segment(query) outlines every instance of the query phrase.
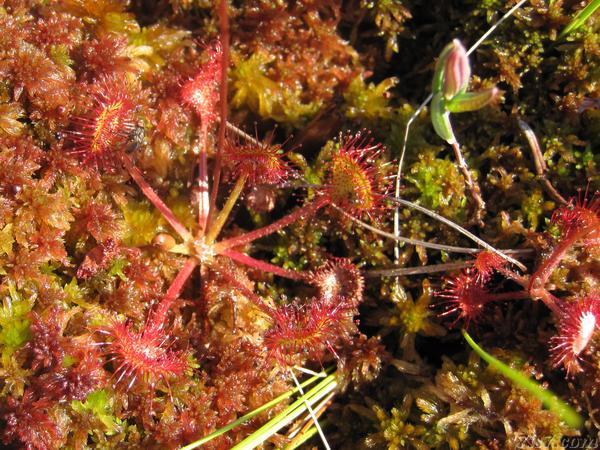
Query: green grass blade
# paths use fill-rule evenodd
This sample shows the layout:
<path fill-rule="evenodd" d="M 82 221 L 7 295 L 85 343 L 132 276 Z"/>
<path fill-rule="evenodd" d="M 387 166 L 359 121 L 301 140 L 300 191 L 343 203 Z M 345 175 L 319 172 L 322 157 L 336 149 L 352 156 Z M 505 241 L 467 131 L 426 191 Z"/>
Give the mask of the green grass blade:
<path fill-rule="evenodd" d="M 293 450 L 299 447 L 308 440 L 312 437 L 317 434 L 318 430 L 314 425 L 311 427 L 300 436 L 294 438 L 293 444 L 287 445 L 284 448 L 284 450 Z M 323 426 L 326 424 L 322 423 L 320 424 Z"/>
<path fill-rule="evenodd" d="M 298 392 L 298 388 L 297 387 L 284 393 L 267 403 L 241 417 L 225 426 L 202 438 L 181 448 L 180 450 L 191 450 L 196 448 L 225 433 L 247 421 L 264 411 L 283 401 Z M 324 379 L 324 373 L 312 377 L 302 383 L 301 386 L 303 388 L 312 384 L 319 379 Z"/>
<path fill-rule="evenodd" d="M 334 373 L 325 378 L 303 396 L 300 397 L 286 409 L 231 449 L 232 450 L 249 450 L 253 449 L 264 442 L 270 437 L 289 424 L 303 413 L 307 411 L 306 402 L 312 406 L 336 389 L 337 385 L 336 374 Z"/>
<path fill-rule="evenodd" d="M 522 389 L 526 390 L 541 401 L 550 411 L 554 412 L 557 416 L 571 427 L 578 428 L 582 426 L 583 420 L 577 412 L 551 392 L 541 387 L 540 385 L 524 375 L 508 366 L 487 353 L 476 343 L 473 340 L 467 332 L 463 330 L 462 332 L 465 339 L 477 354 L 491 366 Z"/>
<path fill-rule="evenodd" d="M 580 28 L 594 13 L 600 6 L 600 0 L 592 0 L 589 4 L 577 13 L 573 19 L 561 32 L 559 36 L 559 40 L 574 31 Z"/>

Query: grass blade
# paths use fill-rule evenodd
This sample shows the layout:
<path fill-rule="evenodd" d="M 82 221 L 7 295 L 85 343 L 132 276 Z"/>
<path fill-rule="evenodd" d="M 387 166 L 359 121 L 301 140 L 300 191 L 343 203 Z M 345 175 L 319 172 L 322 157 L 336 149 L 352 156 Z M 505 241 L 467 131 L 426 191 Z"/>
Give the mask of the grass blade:
<path fill-rule="evenodd" d="M 270 437 L 289 424 L 307 410 L 306 404 L 308 403 L 311 407 L 337 388 L 336 374 L 334 373 L 325 378 L 303 396 L 299 398 L 287 408 L 275 417 L 230 450 L 250 450 L 264 442 Z"/>
<path fill-rule="evenodd" d="M 594 13 L 600 6 L 600 0 L 592 0 L 588 5 L 578 12 L 572 20 L 561 32 L 558 39 L 561 39 L 572 32 L 580 28 Z"/>
<path fill-rule="evenodd" d="M 464 329 L 462 332 L 465 339 L 477 354 L 491 366 L 522 389 L 526 390 L 541 401 L 549 410 L 553 412 L 562 420 L 570 426 L 576 428 L 580 428 L 583 423 L 583 419 L 576 411 L 550 391 L 543 388 L 539 384 L 517 371 L 508 366 L 484 351 L 471 337 Z"/>
<path fill-rule="evenodd" d="M 215 438 L 225 433 L 247 421 L 264 411 L 283 401 L 298 392 L 298 388 L 297 387 L 284 393 L 267 403 L 241 417 L 227 425 L 200 439 L 181 448 L 180 450 L 191 450 L 197 448 Z M 314 376 L 300 384 L 301 387 L 309 386 L 319 379 L 323 379 L 323 374 L 319 374 Z"/>

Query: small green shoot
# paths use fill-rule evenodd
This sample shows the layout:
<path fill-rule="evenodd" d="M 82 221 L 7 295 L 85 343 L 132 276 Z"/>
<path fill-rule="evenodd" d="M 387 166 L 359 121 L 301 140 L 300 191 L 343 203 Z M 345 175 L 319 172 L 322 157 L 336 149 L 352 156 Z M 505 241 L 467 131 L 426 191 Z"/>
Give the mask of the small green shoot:
<path fill-rule="evenodd" d="M 541 401 L 549 410 L 553 412 L 568 425 L 574 428 L 580 428 L 583 423 L 583 419 L 576 411 L 550 391 L 545 389 L 538 384 L 521 373 L 513 369 L 484 351 L 471 337 L 464 329 L 462 333 L 465 339 L 475 352 L 492 367 L 521 388 L 527 391 Z"/>
<path fill-rule="evenodd" d="M 600 0 L 592 0 L 588 5 L 578 12 L 572 20 L 561 32 L 559 36 L 559 40 L 563 38 L 572 32 L 578 30 L 596 11 L 600 6 Z"/>

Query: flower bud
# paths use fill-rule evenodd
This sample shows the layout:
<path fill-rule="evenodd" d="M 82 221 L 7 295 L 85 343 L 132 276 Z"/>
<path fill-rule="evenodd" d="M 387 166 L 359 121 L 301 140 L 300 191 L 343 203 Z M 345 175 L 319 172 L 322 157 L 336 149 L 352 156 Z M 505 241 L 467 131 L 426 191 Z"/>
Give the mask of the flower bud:
<path fill-rule="evenodd" d="M 450 50 L 447 54 L 444 63 L 444 71 L 443 92 L 446 99 L 450 99 L 460 92 L 466 89 L 471 75 L 471 70 L 467 54 L 463 45 L 455 38 L 450 45 Z"/>

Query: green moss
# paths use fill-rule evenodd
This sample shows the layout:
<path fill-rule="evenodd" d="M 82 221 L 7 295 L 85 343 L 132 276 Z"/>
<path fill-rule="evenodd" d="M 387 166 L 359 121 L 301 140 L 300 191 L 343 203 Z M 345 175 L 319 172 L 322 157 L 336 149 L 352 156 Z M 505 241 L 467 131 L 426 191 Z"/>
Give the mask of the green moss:
<path fill-rule="evenodd" d="M 404 5 L 403 0 L 361 0 L 361 5 L 366 8 L 372 11 L 373 19 L 379 30 L 379 34 L 386 38 L 385 54 L 386 60 L 390 60 L 392 53 L 399 52 L 398 36 L 404 29 L 404 22 L 408 20 L 412 17 L 410 12 Z"/>
<path fill-rule="evenodd" d="M 376 405 L 372 408 L 379 422 L 380 431 L 378 436 L 372 436 L 371 439 L 374 440 L 381 437 L 386 443 L 388 450 L 399 450 L 407 448 L 413 448 L 417 450 L 427 450 L 427 446 L 422 440 L 426 430 L 425 426 L 415 425 L 407 421 L 412 404 L 412 398 L 408 395 L 403 398 L 401 406 L 391 408 L 388 415 L 381 407 Z"/>
<path fill-rule="evenodd" d="M 118 277 L 122 281 L 127 281 L 127 276 L 123 273 L 123 269 L 128 265 L 127 259 L 119 257 L 114 260 L 108 270 L 106 274 L 110 277 Z"/>
<path fill-rule="evenodd" d="M 120 205 L 126 225 L 126 232 L 123 240 L 127 245 L 134 246 L 140 246 L 150 244 L 156 235 L 163 230 L 163 225 L 164 221 L 155 208 L 145 201 L 137 202 L 133 200 L 129 200 L 126 205 Z"/>
<path fill-rule="evenodd" d="M 8 256 L 12 256 L 13 252 L 13 245 L 15 240 L 13 233 L 13 224 L 9 223 L 4 226 L 0 232 L 0 255 L 3 254 Z"/>
<path fill-rule="evenodd" d="M 427 336 L 445 335 L 445 330 L 433 321 L 434 315 L 431 306 L 433 292 L 428 280 L 423 280 L 423 294 L 415 301 L 408 299 L 403 300 L 397 299 L 396 304 L 400 314 L 400 319 L 403 325 L 405 332 L 409 334 L 421 334 Z"/>
<path fill-rule="evenodd" d="M 435 210 L 448 217 L 463 221 L 465 212 L 465 185 L 464 180 L 455 163 L 445 159 L 437 158 L 434 152 L 429 151 L 419 155 L 419 162 L 412 165 L 406 179 L 416 187 L 420 203 L 427 208 Z"/>
<path fill-rule="evenodd" d="M 533 189 L 526 198 L 525 197 L 522 203 L 522 210 L 528 223 L 531 230 L 536 230 L 538 226 L 541 217 L 544 212 L 543 203 L 544 198 L 542 193 L 540 189 Z"/>
<path fill-rule="evenodd" d="M 24 297 L 18 292 L 14 284 L 9 283 L 8 289 L 9 295 L 5 298 L 2 306 L 0 309 L 0 343 L 3 347 L 2 351 L 4 356 L 6 354 L 11 354 L 31 338 L 29 326 L 30 323 L 28 315 L 35 303 L 35 295 Z"/>
<path fill-rule="evenodd" d="M 291 87 L 269 78 L 268 73 L 269 64 L 273 62 L 275 56 L 270 56 L 264 52 L 258 51 L 245 60 L 237 60 L 231 74 L 233 90 L 232 105 L 235 109 L 244 106 L 266 119 L 273 119 L 278 122 L 298 127 L 320 109 L 321 105 L 320 101 L 304 103 L 301 99 L 302 90 L 297 86 Z"/>
<path fill-rule="evenodd" d="M 72 401 L 70 405 L 74 412 L 81 415 L 92 415 L 107 435 L 111 435 L 115 433 L 120 429 L 121 421 L 115 417 L 113 409 L 113 400 L 106 390 L 100 389 L 89 394 L 84 402 L 78 401 Z"/>
<path fill-rule="evenodd" d="M 364 77 L 361 75 L 354 78 L 344 94 L 344 98 L 347 104 L 347 110 L 346 115 L 351 119 L 361 119 L 373 122 L 378 119 L 389 119 L 392 114 L 392 110 L 388 103 L 389 91 L 399 81 L 395 78 L 388 78 L 377 84 L 371 83 L 365 83 Z"/>

